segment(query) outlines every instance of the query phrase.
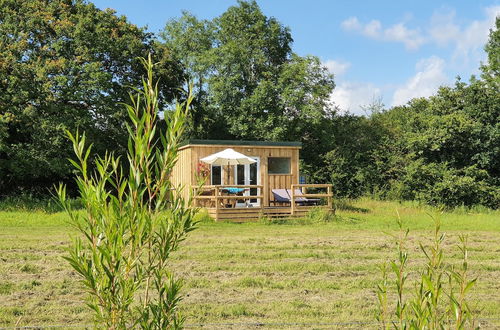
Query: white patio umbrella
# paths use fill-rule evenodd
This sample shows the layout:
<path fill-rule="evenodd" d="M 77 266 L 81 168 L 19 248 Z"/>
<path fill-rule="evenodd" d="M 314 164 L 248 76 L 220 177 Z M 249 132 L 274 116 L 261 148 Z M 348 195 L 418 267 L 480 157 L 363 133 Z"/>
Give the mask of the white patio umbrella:
<path fill-rule="evenodd" d="M 249 157 L 230 148 L 221 151 L 208 156 L 201 159 L 200 160 L 208 164 L 214 165 L 227 166 L 228 172 L 228 184 L 229 182 L 229 165 L 236 165 L 243 164 L 241 165 L 251 164 L 257 161 Z"/>

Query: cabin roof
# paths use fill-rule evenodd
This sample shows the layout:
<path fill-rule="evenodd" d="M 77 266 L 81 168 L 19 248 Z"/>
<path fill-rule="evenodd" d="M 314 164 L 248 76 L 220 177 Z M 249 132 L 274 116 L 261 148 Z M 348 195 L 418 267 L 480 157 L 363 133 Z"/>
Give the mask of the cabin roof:
<path fill-rule="evenodd" d="M 181 145 L 182 147 L 186 147 L 190 145 L 223 145 L 246 146 L 270 146 L 277 147 L 275 146 L 292 147 L 297 147 L 302 148 L 302 142 L 292 141 L 257 141 L 235 140 L 211 140 L 193 139 L 184 141 Z"/>

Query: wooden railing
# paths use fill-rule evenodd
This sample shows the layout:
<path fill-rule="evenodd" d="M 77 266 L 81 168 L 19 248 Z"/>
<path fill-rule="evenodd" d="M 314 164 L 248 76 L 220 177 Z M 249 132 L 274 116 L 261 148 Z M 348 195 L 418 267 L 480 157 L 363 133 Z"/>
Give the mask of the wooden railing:
<path fill-rule="evenodd" d="M 277 208 L 268 207 L 264 207 L 263 185 L 207 185 L 203 186 L 192 186 L 195 202 L 195 206 L 208 208 L 214 217 L 219 220 L 219 215 L 231 212 L 232 216 L 241 211 L 241 214 L 246 214 L 251 210 L 243 207 L 236 207 L 236 201 L 245 201 L 246 205 L 248 201 L 256 199 L 260 201 L 259 205 L 252 208 L 260 214 L 264 214 L 270 210 L 276 211 Z M 317 207 L 321 204 L 329 210 L 335 211 L 333 205 L 333 190 L 331 184 L 292 184 L 289 192 L 290 198 L 288 215 L 293 216 L 303 214 L 312 208 Z M 224 194 L 223 191 L 227 188 L 242 188 L 247 190 L 244 195 Z M 257 195 L 248 195 L 248 189 L 257 189 Z M 301 193 L 297 194 L 297 188 Z M 316 192 L 312 192 L 313 188 Z"/>
<path fill-rule="evenodd" d="M 294 216 L 297 208 L 296 202 L 297 198 L 327 198 L 327 205 L 329 210 L 333 210 L 333 197 L 332 184 L 292 184 L 290 193 L 291 203 L 291 215 Z M 326 194 L 325 192 L 317 193 L 308 193 L 307 190 L 309 188 L 313 188 L 326 189 Z M 300 189 L 303 193 L 299 195 L 296 194 L 295 189 Z"/>
<path fill-rule="evenodd" d="M 234 200 L 244 200 L 245 202 L 254 199 L 260 200 L 259 207 L 262 208 L 264 203 L 263 198 L 262 191 L 263 185 L 206 185 L 201 187 L 199 186 L 192 186 L 194 192 L 195 200 L 200 201 L 204 200 L 206 201 L 213 202 L 217 215 L 219 209 L 226 207 L 225 200 L 229 201 Z M 247 189 L 254 188 L 261 192 L 259 195 L 223 195 L 222 193 L 226 188 L 230 188 Z M 203 193 L 209 191 L 211 195 L 203 195 Z"/>

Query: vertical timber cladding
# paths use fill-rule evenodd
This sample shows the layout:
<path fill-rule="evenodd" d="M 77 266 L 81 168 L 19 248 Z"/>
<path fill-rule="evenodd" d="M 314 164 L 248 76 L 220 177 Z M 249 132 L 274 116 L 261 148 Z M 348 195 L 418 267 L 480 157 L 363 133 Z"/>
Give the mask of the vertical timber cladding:
<path fill-rule="evenodd" d="M 182 196 L 187 199 L 189 195 L 191 185 L 195 183 L 191 181 L 190 176 L 190 169 L 192 169 L 188 165 L 191 161 L 191 150 L 188 148 L 180 148 L 177 161 L 173 168 L 171 177 L 173 185 L 176 189 L 181 191 Z"/>
<path fill-rule="evenodd" d="M 236 151 L 251 157 L 260 157 L 260 183 L 263 187 L 264 206 L 269 206 L 269 201 L 272 200 L 272 189 L 290 189 L 292 183 L 298 183 L 299 169 L 299 151 L 301 147 L 300 143 L 288 143 L 292 145 L 271 145 L 275 143 L 269 142 L 267 146 L 265 142 L 255 142 L 255 146 L 249 141 L 241 141 L 245 145 L 238 145 L 238 141 L 230 141 L 226 144 L 222 141 L 217 141 L 217 144 L 213 144 L 209 141 L 197 140 L 196 144 L 190 143 L 180 148 L 181 154 L 177 166 L 180 166 L 179 173 L 174 171 L 174 175 L 181 175 L 180 181 L 187 186 L 192 185 L 196 183 L 196 173 L 197 165 L 201 158 L 205 157 L 228 148 L 232 148 Z M 290 158 L 291 162 L 291 174 L 268 174 L 268 157 L 283 157 Z M 230 184 L 234 184 L 234 170 L 232 167 L 229 174 Z M 227 181 L 228 173 L 224 168 L 223 175 L 224 184 L 228 184 Z"/>

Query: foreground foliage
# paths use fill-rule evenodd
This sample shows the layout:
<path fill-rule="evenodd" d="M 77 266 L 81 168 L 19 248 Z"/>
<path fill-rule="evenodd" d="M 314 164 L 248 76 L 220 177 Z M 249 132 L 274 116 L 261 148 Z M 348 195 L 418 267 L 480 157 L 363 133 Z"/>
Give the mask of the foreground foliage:
<path fill-rule="evenodd" d="M 92 147 L 87 147 L 85 135 L 70 135 L 77 160 L 71 162 L 78 171 L 77 180 L 83 211 L 73 210 L 72 204 L 67 200 L 65 186 L 59 186 L 58 196 L 69 215 L 72 223 L 82 236 L 76 238 L 69 257 L 65 257 L 80 276 L 88 295 L 88 306 L 92 309 L 97 326 L 112 329 L 123 329 L 131 326 L 146 329 L 180 328 L 185 320 L 178 312 L 180 282 L 174 278 L 167 266 L 168 258 L 195 225 L 193 218 L 196 211 L 191 207 L 191 200 L 185 200 L 175 191 L 183 188 L 173 186 L 170 181 L 171 172 L 177 160 L 178 150 L 190 101 L 183 105 L 178 105 L 175 111 L 168 115 L 166 131 L 160 133 L 160 142 L 156 138 L 158 107 L 158 87 L 153 84 L 153 65 L 150 58 L 144 64 L 148 73 L 147 80 L 143 80 L 143 90 L 137 90 L 137 96 L 131 97 L 132 105 L 126 105 L 132 125 L 127 127 L 129 134 L 127 161 L 125 166 L 119 157 L 109 154 L 96 160 L 96 170 L 93 174 L 89 169 L 88 159 Z"/>
<path fill-rule="evenodd" d="M 408 239 L 409 229 L 404 229 L 402 220 L 398 217 L 399 234 L 394 236 L 395 241 L 396 259 L 390 262 L 390 268 L 385 262 L 381 267 L 383 280 L 377 285 L 377 296 L 379 307 L 376 317 L 384 330 L 392 328 L 399 329 L 474 329 L 477 325 L 472 309 L 468 301 L 471 294 L 471 290 L 476 283 L 477 278 L 469 279 L 470 275 L 468 251 L 469 251 L 467 235 L 459 235 L 460 244 L 458 248 L 462 258 L 460 267 L 448 266 L 449 260 L 443 248 L 445 234 L 441 233 L 441 226 L 439 218 L 434 218 L 434 229 L 431 244 L 426 247 L 420 242 L 421 252 L 425 255 L 426 261 L 418 272 L 419 277 L 413 287 L 409 289 L 407 281 L 409 274 L 408 268 L 410 261 L 408 247 Z M 391 293 L 395 298 L 396 303 L 392 314 L 388 306 Z M 392 280 L 389 280 L 388 267 L 393 275 Z"/>

